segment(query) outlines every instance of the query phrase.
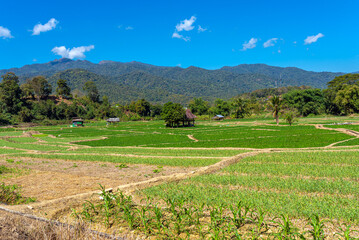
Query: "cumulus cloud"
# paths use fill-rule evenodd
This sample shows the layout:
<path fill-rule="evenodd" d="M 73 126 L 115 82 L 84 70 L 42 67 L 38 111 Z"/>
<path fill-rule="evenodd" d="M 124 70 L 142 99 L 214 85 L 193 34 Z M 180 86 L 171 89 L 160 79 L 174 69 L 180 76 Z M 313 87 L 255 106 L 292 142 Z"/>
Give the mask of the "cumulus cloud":
<path fill-rule="evenodd" d="M 40 23 L 34 26 L 33 30 L 33 34 L 31 35 L 38 35 L 42 32 L 46 32 L 51 30 L 57 27 L 55 26 L 60 22 L 55 19 L 56 18 L 52 18 L 45 24 L 40 24 Z"/>
<path fill-rule="evenodd" d="M 274 46 L 278 39 L 279 38 L 272 38 L 268 40 L 263 44 L 264 49 L 265 48 Z"/>
<path fill-rule="evenodd" d="M 304 40 L 304 44 L 307 45 L 311 44 L 315 42 L 317 42 L 318 39 L 323 37 L 325 36 L 321 33 L 316 34 L 318 35 L 309 36 Z"/>
<path fill-rule="evenodd" d="M 207 28 L 202 28 L 199 24 L 198 28 L 198 32 L 203 32 L 207 30 Z"/>
<path fill-rule="evenodd" d="M 51 51 L 57 55 L 59 55 L 63 58 L 67 58 L 71 59 L 78 58 L 83 58 L 87 57 L 83 54 L 93 49 L 94 49 L 94 45 L 89 45 L 91 46 L 86 46 L 74 47 L 71 49 L 68 48 L 68 50 L 65 46 L 55 47 Z"/>
<path fill-rule="evenodd" d="M 176 26 L 176 30 L 179 32 L 184 31 L 182 30 L 186 31 L 190 31 L 194 29 L 193 23 L 196 21 L 196 17 L 192 15 L 190 19 L 186 19 L 182 21 L 178 24 Z"/>
<path fill-rule="evenodd" d="M 131 26 L 128 26 L 124 29 L 127 30 L 132 30 L 135 29 Z"/>
<path fill-rule="evenodd" d="M 7 28 L 0 26 L 0 37 L 4 39 L 9 38 L 13 38 L 12 34 L 11 36 L 11 31 Z"/>
<path fill-rule="evenodd" d="M 258 39 L 254 38 L 252 38 L 247 42 L 246 42 L 241 46 L 243 46 L 242 51 L 246 51 L 248 49 L 252 49 L 256 47 L 256 43 L 258 42 Z"/>
<path fill-rule="evenodd" d="M 178 34 L 180 33 L 175 32 L 172 34 L 172 38 L 175 38 L 182 39 L 187 42 L 188 41 L 190 41 L 190 37 L 183 37 L 185 36 Z"/>

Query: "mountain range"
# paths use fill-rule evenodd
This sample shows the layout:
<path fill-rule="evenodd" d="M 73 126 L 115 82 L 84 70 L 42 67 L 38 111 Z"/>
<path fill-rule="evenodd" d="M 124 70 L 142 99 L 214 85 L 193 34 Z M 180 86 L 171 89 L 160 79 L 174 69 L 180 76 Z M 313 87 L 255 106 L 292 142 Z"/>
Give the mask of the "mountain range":
<path fill-rule="evenodd" d="M 20 68 L 13 68 L 0 70 L 0 76 L 10 71 L 19 76 L 21 84 L 29 78 L 40 75 L 47 77 L 55 90 L 57 80 L 61 78 L 67 80 L 71 89 L 81 93 L 85 81 L 93 80 L 97 85 L 101 95 L 107 95 L 112 102 L 126 103 L 142 98 L 154 103 L 164 103 L 170 101 L 186 103 L 194 97 L 200 97 L 210 101 L 219 98 L 227 99 L 242 93 L 264 88 L 288 86 L 300 86 L 304 85 L 319 88 L 325 88 L 327 82 L 337 76 L 345 74 L 341 72 L 312 72 L 293 67 L 276 67 L 263 64 L 243 64 L 232 67 L 227 66 L 214 70 L 209 70 L 193 66 L 186 68 L 157 66 L 134 61 L 125 63 L 110 61 L 102 61 L 97 64 L 84 60 L 74 60 L 63 58 L 46 63 L 26 65 Z"/>

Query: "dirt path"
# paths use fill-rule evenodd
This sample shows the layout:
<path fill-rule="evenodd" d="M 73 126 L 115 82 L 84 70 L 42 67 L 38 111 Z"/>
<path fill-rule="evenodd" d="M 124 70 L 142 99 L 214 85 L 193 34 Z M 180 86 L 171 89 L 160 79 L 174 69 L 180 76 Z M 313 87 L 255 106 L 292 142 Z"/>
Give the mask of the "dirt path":
<path fill-rule="evenodd" d="M 336 131 L 341 132 L 348 135 L 352 136 L 359 137 L 359 132 L 357 132 L 353 130 L 341 128 L 332 128 L 324 127 L 323 124 L 316 124 L 314 125 L 316 129 L 320 129 Z"/>
<path fill-rule="evenodd" d="M 219 162 L 209 166 L 203 167 L 193 171 L 185 173 L 177 173 L 165 176 L 156 177 L 148 180 L 126 184 L 118 186 L 113 188 L 107 189 L 109 191 L 113 189 L 123 191 L 129 195 L 135 191 L 164 183 L 184 180 L 185 179 L 200 175 L 213 173 L 226 167 L 237 162 L 246 157 L 253 156 L 268 151 L 264 150 L 254 152 L 244 153 L 235 156 L 230 158 L 226 158 Z M 38 214 L 42 215 L 46 212 L 47 218 L 53 219 L 61 216 L 61 212 L 66 212 L 70 210 L 70 205 L 72 209 L 73 208 L 82 204 L 84 200 L 92 198 L 98 196 L 99 190 L 64 197 L 40 202 L 31 204 L 30 203 L 31 207 L 23 205 L 19 206 L 9 206 L 8 208 L 32 214 Z"/>
<path fill-rule="evenodd" d="M 195 141 L 196 142 L 200 141 L 197 139 L 192 135 L 187 135 L 188 138 Z"/>

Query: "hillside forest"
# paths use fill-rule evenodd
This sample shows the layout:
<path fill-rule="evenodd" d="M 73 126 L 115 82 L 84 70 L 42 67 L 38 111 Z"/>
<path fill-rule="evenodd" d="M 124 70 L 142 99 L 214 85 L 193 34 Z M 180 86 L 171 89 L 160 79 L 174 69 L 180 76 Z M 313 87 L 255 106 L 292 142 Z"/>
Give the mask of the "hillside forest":
<path fill-rule="evenodd" d="M 299 116 L 319 115 L 323 114 L 346 115 L 359 112 L 359 74 L 347 74 L 339 76 L 328 82 L 326 89 L 313 88 L 305 86 L 297 87 L 285 87 L 260 89 L 247 93 L 238 94 L 230 98 L 224 99 L 218 98 L 212 101 L 206 101 L 200 97 L 194 97 L 185 104 L 176 103 L 175 99 L 164 104 L 153 103 L 143 98 L 126 104 L 111 102 L 106 95 L 101 95 L 95 82 L 91 79 L 85 82 L 81 92 L 72 90 L 67 80 L 60 78 L 56 79 L 56 85 L 51 84 L 48 78 L 41 76 L 36 76 L 27 79 L 24 83 L 20 84 L 19 78 L 15 73 L 9 72 L 1 76 L 0 91 L 0 121 L 1 125 L 29 122 L 48 124 L 67 121 L 74 117 L 80 117 L 86 119 L 104 119 L 110 117 L 118 117 L 122 120 L 139 120 L 162 119 L 169 121 L 177 121 L 172 116 L 183 116 L 184 108 L 188 108 L 200 119 L 207 119 L 215 115 L 222 115 L 228 118 L 241 118 L 264 114 L 273 114 L 274 118 L 284 117 L 290 124 Z"/>

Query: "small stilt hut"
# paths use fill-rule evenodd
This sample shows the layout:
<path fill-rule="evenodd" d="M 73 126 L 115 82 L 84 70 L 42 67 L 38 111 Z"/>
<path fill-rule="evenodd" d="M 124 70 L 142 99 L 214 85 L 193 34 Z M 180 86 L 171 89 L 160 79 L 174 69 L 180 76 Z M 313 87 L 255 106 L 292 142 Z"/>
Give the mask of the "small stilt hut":
<path fill-rule="evenodd" d="M 186 127 L 194 126 L 195 124 L 195 118 L 197 118 L 191 111 L 190 109 L 186 109 L 183 121 L 183 126 L 188 126 Z"/>

